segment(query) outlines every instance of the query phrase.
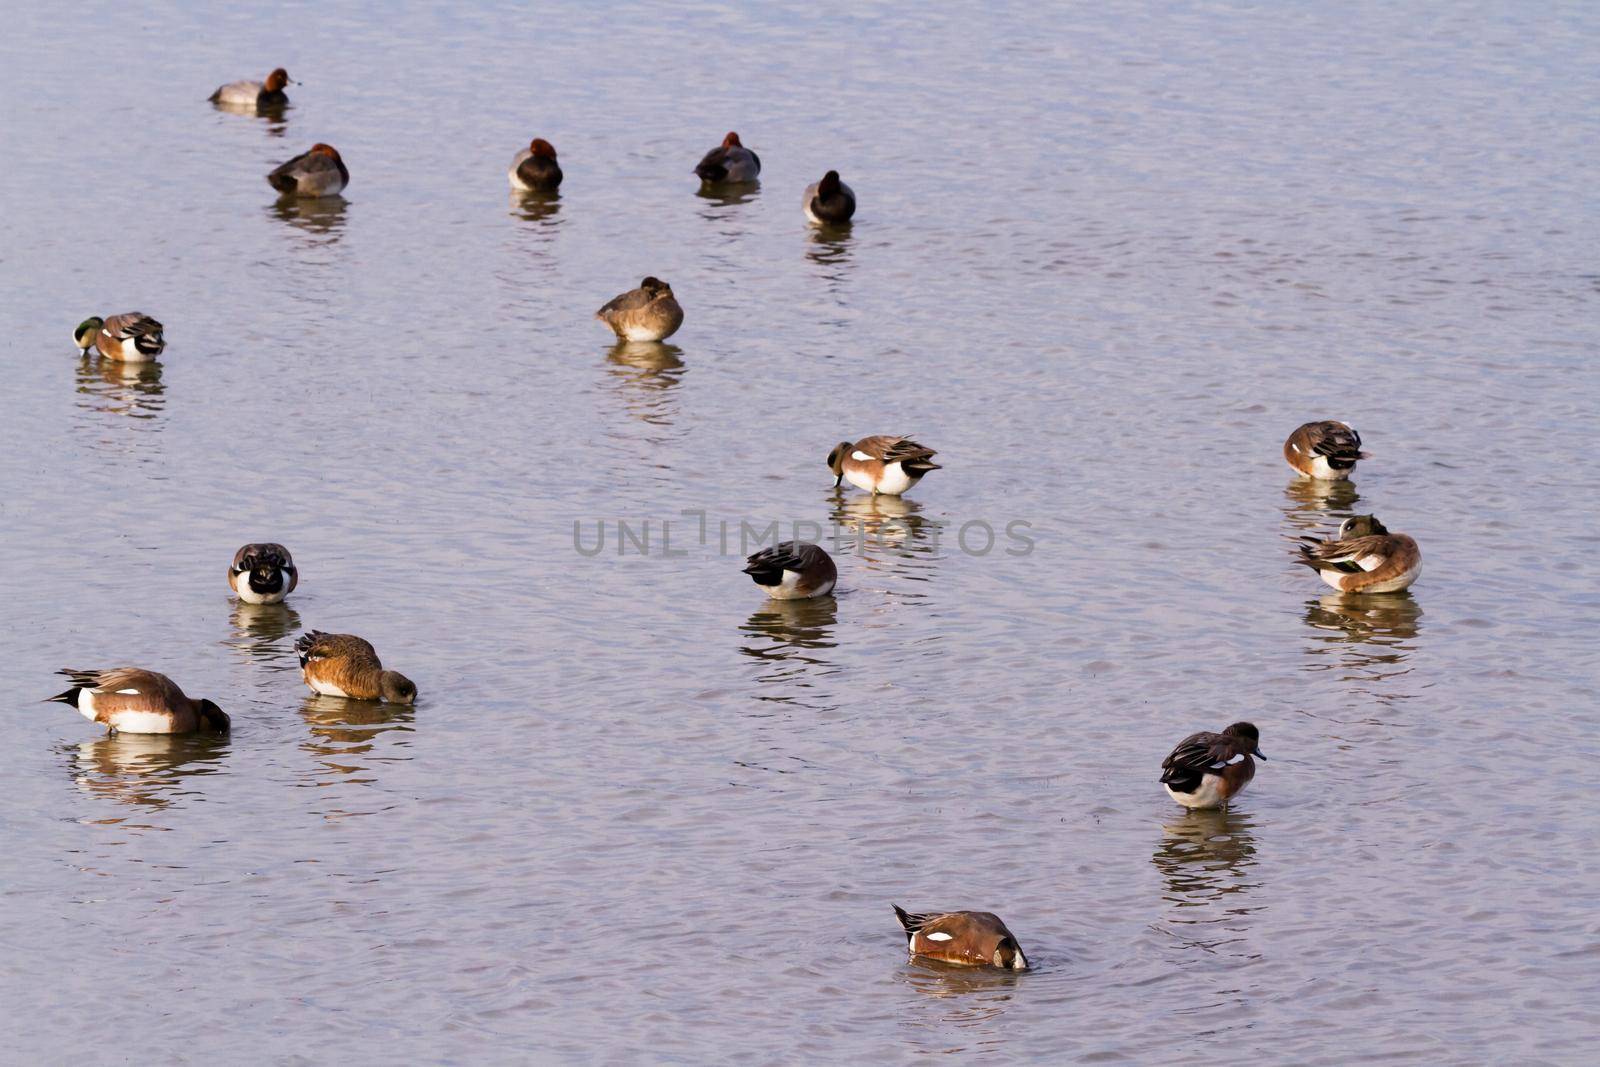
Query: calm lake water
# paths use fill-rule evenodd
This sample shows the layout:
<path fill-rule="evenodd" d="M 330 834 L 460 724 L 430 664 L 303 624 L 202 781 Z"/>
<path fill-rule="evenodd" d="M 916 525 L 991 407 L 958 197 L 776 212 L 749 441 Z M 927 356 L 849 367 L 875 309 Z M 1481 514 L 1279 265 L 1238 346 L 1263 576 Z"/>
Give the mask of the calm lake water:
<path fill-rule="evenodd" d="M 919 1062 L 948 1051 L 1020 1062 L 1591 1063 L 1600 1027 L 1597 471 L 1600 13 L 1593 5 L 1156 3 L 1120 12 L 1030 4 L 701 9 L 649 2 L 598 14 L 587 5 L 476 4 L 427 18 L 364 5 L 26 7 L 6 14 L 0 235 L 7 418 L 0 420 L 5 784 L 0 994 L 15 1062 Z M 157 668 L 233 715 L 229 740 L 112 738 L 55 704 L 60 666 Z M 1419 539 L 1426 568 L 1410 595 L 1340 602 L 1291 559 L 1291 542 L 1359 510 Z M 1269 761 L 1231 813 L 1184 815 L 1156 784 L 1161 758 L 1185 733 L 1256 721 Z M 863 527 L 840 544 L 837 598 L 775 609 L 741 572 L 740 523 Z M 999 911 L 1037 967 L 1017 977 L 911 966 L 889 905 Z M 414 709 L 310 697 L 291 648 L 307 628 L 361 633 L 423 693 Z M 823 459 L 836 441 L 881 432 L 915 432 L 945 463 L 902 502 L 835 493 Z M 1329 416 L 1356 423 L 1372 455 L 1347 493 L 1297 487 L 1278 450 L 1296 424 Z M 592 311 L 649 273 L 671 282 L 688 318 L 665 349 L 614 349 Z M 82 317 L 140 308 L 167 324 L 166 357 L 142 370 L 79 360 L 68 335 Z M 237 607 L 224 579 L 234 549 L 252 539 L 289 544 L 303 580 L 283 609 Z M 338 146 L 354 180 L 334 205 L 277 208 L 264 173 L 319 140 Z M 692 165 L 731 128 L 764 159 L 761 188 L 741 199 L 699 197 Z M 213 110 L 210 90 L 283 64 L 301 82 L 281 122 Z M 504 169 L 533 135 L 556 144 L 567 181 L 553 205 L 511 201 Z M 808 231 L 799 192 L 832 166 L 856 189 L 861 212 L 846 236 Z M 652 540 L 618 552 L 617 521 Z"/>

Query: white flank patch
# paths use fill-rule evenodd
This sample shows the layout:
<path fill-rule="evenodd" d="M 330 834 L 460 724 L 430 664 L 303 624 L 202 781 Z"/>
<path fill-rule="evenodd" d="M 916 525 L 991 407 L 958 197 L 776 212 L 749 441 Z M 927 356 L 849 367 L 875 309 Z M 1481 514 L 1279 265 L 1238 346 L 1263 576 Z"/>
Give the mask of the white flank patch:
<path fill-rule="evenodd" d="M 306 680 L 309 687 L 318 694 L 339 697 L 348 697 L 347 693 L 333 683 L 313 678 L 308 673 Z"/>
<path fill-rule="evenodd" d="M 1375 570 L 1385 562 L 1387 557 L 1374 553 L 1356 560 L 1357 564 L 1365 571 L 1371 571 Z"/>
<path fill-rule="evenodd" d="M 155 358 L 138 350 L 136 339 L 132 337 L 128 337 L 121 340 L 119 345 L 122 361 L 127 362 L 142 362 Z"/>
<path fill-rule="evenodd" d="M 858 468 L 847 466 L 844 471 L 846 480 L 856 487 L 869 492 L 875 491 L 876 484 L 872 477 L 869 473 Z"/>
<path fill-rule="evenodd" d="M 288 585 L 288 579 L 286 574 L 281 574 L 281 582 L 279 590 L 275 593 L 269 594 L 258 594 L 250 586 L 250 572 L 246 571 L 236 577 L 236 593 L 241 601 L 251 604 L 273 604 L 281 602 L 285 598 Z"/>
<path fill-rule="evenodd" d="M 1164 787 L 1170 796 L 1181 805 L 1189 809 L 1218 808 L 1226 802 L 1221 792 L 1221 777 L 1211 774 L 1207 774 L 1202 777 L 1201 783 L 1193 793 L 1182 793 L 1174 791 L 1170 785 L 1164 783 Z"/>
<path fill-rule="evenodd" d="M 1395 578 L 1368 587 L 1364 592 L 1377 593 L 1395 592 L 1408 588 L 1416 579 L 1420 573 L 1421 564 L 1420 561 Z"/>
<path fill-rule="evenodd" d="M 885 466 L 883 473 L 878 482 L 876 488 L 879 493 L 890 495 L 900 495 L 912 486 L 914 482 L 904 470 L 902 463 L 896 462 Z"/>
<path fill-rule="evenodd" d="M 623 338 L 630 341 L 644 341 L 653 342 L 660 341 L 665 335 L 664 331 L 657 327 L 647 326 L 635 324 L 624 327 Z"/>
<path fill-rule="evenodd" d="M 925 938 L 930 941 L 948 941 L 953 940 L 953 935 L 942 931 L 926 934 Z"/>
<path fill-rule="evenodd" d="M 1313 477 L 1323 480 L 1348 480 L 1349 470 L 1337 470 L 1330 466 L 1326 457 L 1318 455 L 1311 460 L 1311 473 Z"/>
<path fill-rule="evenodd" d="M 79 689 L 77 708 L 83 716 L 92 721 L 96 720 L 97 712 L 94 692 L 88 689 Z"/>
<path fill-rule="evenodd" d="M 164 713 L 145 711 L 124 711 L 112 713 L 109 717 L 109 725 L 119 732 L 134 734 L 169 734 L 173 732 L 173 717 Z"/>

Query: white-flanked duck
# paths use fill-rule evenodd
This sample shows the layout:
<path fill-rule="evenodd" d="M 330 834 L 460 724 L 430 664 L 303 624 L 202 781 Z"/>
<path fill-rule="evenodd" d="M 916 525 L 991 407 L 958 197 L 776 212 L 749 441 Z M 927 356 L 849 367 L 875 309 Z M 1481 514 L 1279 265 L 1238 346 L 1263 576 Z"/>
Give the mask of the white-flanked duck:
<path fill-rule="evenodd" d="M 1169 795 L 1186 809 L 1221 809 L 1250 782 L 1255 773 L 1254 759 L 1267 759 L 1259 750 L 1259 730 L 1250 722 L 1236 722 L 1220 733 L 1199 731 L 1183 739 L 1163 762 L 1160 780 Z"/>
<path fill-rule="evenodd" d="M 74 340 L 84 357 L 92 348 L 108 359 L 132 363 L 153 360 L 163 352 L 165 346 L 163 325 L 152 317 L 141 312 L 135 311 L 103 318 L 91 317 L 80 323 L 74 331 Z"/>
<path fill-rule="evenodd" d="M 284 89 L 291 81 L 285 69 L 280 67 L 273 70 L 263 82 L 243 80 L 221 85 L 209 98 L 212 103 L 232 108 L 249 108 L 259 110 L 268 110 L 285 106 L 289 101 Z"/>
<path fill-rule="evenodd" d="M 1421 563 L 1420 550 L 1415 540 L 1406 534 L 1393 534 L 1373 515 L 1359 515 L 1343 520 L 1335 539 L 1302 538 L 1299 561 L 1315 570 L 1326 584 L 1341 592 L 1360 593 L 1379 593 L 1396 592 L 1408 588 L 1420 574 Z"/>
<path fill-rule="evenodd" d="M 513 160 L 507 176 L 512 188 L 521 192 L 555 192 L 563 181 L 563 173 L 558 163 L 556 150 L 546 139 L 534 138 L 527 149 L 522 150 Z"/>
<path fill-rule="evenodd" d="M 109 733 L 150 734 L 177 734 L 199 732 L 226 733 L 230 727 L 230 718 L 214 702 L 189 698 L 170 678 L 157 672 L 130 667 L 99 670 L 64 669 L 58 672 L 71 680 L 72 688 L 48 699 L 73 706 L 87 719 L 107 726 Z"/>
<path fill-rule="evenodd" d="M 836 565 L 826 551 L 812 542 L 790 541 L 756 552 L 748 557 L 744 572 L 773 599 L 788 600 L 825 596 L 833 590 L 837 579 Z"/>
<path fill-rule="evenodd" d="M 1359 433 L 1347 423 L 1333 420 L 1308 422 L 1295 430 L 1284 443 L 1283 454 L 1289 465 L 1301 474 L 1318 480 L 1341 481 L 1348 479 L 1359 460 L 1368 458 L 1368 454 L 1361 451 L 1361 439 Z"/>
<path fill-rule="evenodd" d="M 806 188 L 803 201 L 805 214 L 811 222 L 820 225 L 841 225 L 850 221 L 856 209 L 856 199 L 850 187 L 842 182 L 837 171 L 829 170 L 819 182 L 812 184 Z"/>
<path fill-rule="evenodd" d="M 931 462 L 936 452 L 902 435 L 872 435 L 853 442 L 841 442 L 829 453 L 827 464 L 836 476 L 836 488 L 846 479 L 854 485 L 873 494 L 900 495 L 916 484 L 931 470 L 940 469 L 941 465 Z"/>

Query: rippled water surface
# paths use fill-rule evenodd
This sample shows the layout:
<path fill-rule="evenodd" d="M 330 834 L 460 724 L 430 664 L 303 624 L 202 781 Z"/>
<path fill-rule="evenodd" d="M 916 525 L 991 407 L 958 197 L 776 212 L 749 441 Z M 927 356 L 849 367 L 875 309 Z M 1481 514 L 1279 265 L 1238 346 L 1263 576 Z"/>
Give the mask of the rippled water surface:
<path fill-rule="evenodd" d="M 0 420 L 5 784 L 0 997 L 17 1062 L 435 1061 L 911 1062 L 945 1051 L 1038 1062 L 1591 1062 L 1600 1026 L 1595 476 L 1600 20 L 1593 5 L 987 5 L 710 6 L 648 4 L 464 5 L 430 18 L 362 5 L 15 7 L 0 47 L 5 418 Z M 108 737 L 57 704 L 55 669 L 128 663 L 163 670 L 234 717 L 227 741 Z M 1290 559 L 1293 539 L 1367 510 L 1421 542 L 1427 566 L 1411 594 L 1340 601 Z M 1157 786 L 1159 760 L 1184 733 L 1250 717 L 1271 759 L 1230 813 L 1184 815 Z M 1037 966 L 1017 977 L 911 966 L 889 905 L 999 911 Z M 836 598 L 775 607 L 740 573 L 740 529 L 842 524 Z M 306 628 L 360 633 L 422 689 L 414 709 L 309 697 L 291 648 Z M 915 432 L 945 464 L 902 501 L 835 493 L 823 459 L 836 441 L 881 432 Z M 1372 454 L 1349 489 L 1318 494 L 1294 482 L 1278 451 L 1294 425 L 1327 416 L 1355 422 Z M 674 285 L 688 318 L 666 347 L 613 348 L 591 311 L 648 273 Z M 140 308 L 167 324 L 166 357 L 142 369 L 79 360 L 68 335 L 82 317 Z M 354 177 L 342 202 L 280 208 L 262 175 L 317 140 L 338 146 Z M 303 579 L 283 608 L 236 606 L 223 574 L 247 540 L 288 543 Z M 699 197 L 691 166 L 731 128 L 763 156 L 763 184 L 745 197 Z M 212 87 L 282 65 L 302 82 L 279 120 L 216 111 Z M 557 145 L 567 180 L 555 202 L 512 201 L 504 169 L 533 135 Z M 848 233 L 808 231 L 799 190 L 836 166 L 862 204 Z"/>

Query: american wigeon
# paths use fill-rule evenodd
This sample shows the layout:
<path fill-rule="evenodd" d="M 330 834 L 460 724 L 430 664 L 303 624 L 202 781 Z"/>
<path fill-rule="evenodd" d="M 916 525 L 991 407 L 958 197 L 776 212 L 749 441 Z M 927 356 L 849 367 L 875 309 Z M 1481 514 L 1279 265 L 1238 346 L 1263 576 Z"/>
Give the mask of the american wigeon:
<path fill-rule="evenodd" d="M 911 914 L 892 904 L 895 913 L 906 933 L 909 954 L 946 963 L 969 966 L 986 966 L 1019 971 L 1028 969 L 1028 963 L 1017 941 L 999 917 L 990 912 L 964 911 Z"/>
<path fill-rule="evenodd" d="M 337 150 L 330 145 L 318 143 L 306 152 L 287 161 L 270 172 L 266 179 L 281 195 L 311 198 L 337 196 L 348 184 L 351 177 Z"/>
<path fill-rule="evenodd" d="M 241 601 L 251 604 L 278 604 L 297 586 L 298 572 L 289 552 L 283 545 L 275 543 L 251 543 L 240 548 L 236 553 L 228 573 L 229 585 Z"/>
<path fill-rule="evenodd" d="M 719 146 L 709 151 L 695 167 L 695 172 L 705 183 L 716 184 L 750 183 L 757 180 L 761 167 L 759 157 L 751 150 L 743 146 L 737 132 L 728 132 Z"/>
<path fill-rule="evenodd" d="M 1361 452 L 1361 437 L 1354 428 L 1341 421 L 1326 420 L 1306 423 L 1295 430 L 1284 443 L 1283 454 L 1289 465 L 1301 474 L 1319 480 L 1340 481 L 1348 479 L 1359 460 L 1369 458 L 1367 453 Z"/>
<path fill-rule="evenodd" d="M 563 172 L 558 164 L 556 150 L 549 142 L 541 138 L 534 138 L 529 148 L 521 151 L 513 160 L 508 176 L 511 186 L 517 190 L 527 192 L 551 192 L 557 190 L 563 179 Z"/>
<path fill-rule="evenodd" d="M 940 469 L 940 465 L 930 461 L 936 452 L 904 436 L 894 435 L 873 435 L 854 442 L 841 442 L 829 454 L 827 461 L 829 467 L 836 475 L 836 488 L 846 479 L 860 488 L 876 494 L 900 495 L 913 486 L 931 470 Z"/>
<path fill-rule="evenodd" d="M 263 83 L 245 80 L 222 85 L 209 98 L 211 102 L 235 108 L 271 109 L 284 106 L 289 102 L 284 89 L 291 80 L 283 67 L 272 70 Z"/>
<path fill-rule="evenodd" d="M 825 596 L 833 590 L 837 579 L 837 568 L 828 553 L 815 543 L 790 541 L 756 552 L 748 557 L 744 572 L 773 599 L 786 600 Z"/>
<path fill-rule="evenodd" d="M 1169 795 L 1180 804 L 1191 809 L 1223 808 L 1253 778 L 1255 771 L 1254 759 L 1267 759 L 1259 750 L 1259 732 L 1252 723 L 1236 722 L 1220 733 L 1199 731 L 1183 739 L 1164 761 L 1160 780 Z"/>
<path fill-rule="evenodd" d="M 312 630 L 302 635 L 295 643 L 304 680 L 310 689 L 317 694 L 363 700 L 380 700 L 400 704 L 413 704 L 418 693 L 415 684 L 396 671 L 384 670 L 372 644 L 354 635 L 328 634 Z"/>
<path fill-rule="evenodd" d="M 130 667 L 101 670 L 82 670 L 64 669 L 58 672 L 73 681 L 72 689 L 46 699 L 74 706 L 88 720 L 105 724 L 110 733 L 149 734 L 175 734 L 195 732 L 226 733 L 230 726 L 229 717 L 212 701 L 191 699 L 169 678 L 157 672 Z"/>
<path fill-rule="evenodd" d="M 652 276 L 646 276 L 638 287 L 614 298 L 597 311 L 595 317 L 609 326 L 619 338 L 629 341 L 660 341 L 676 332 L 683 322 L 683 311 L 668 284 Z"/>
<path fill-rule="evenodd" d="M 819 225 L 836 225 L 848 222 L 856 211 L 856 200 L 850 187 L 842 182 L 837 171 L 829 170 L 820 181 L 806 188 L 803 201 L 806 216 L 812 222 Z"/>
<path fill-rule="evenodd" d="M 160 322 L 142 312 L 134 311 L 105 318 L 91 317 L 80 323 L 74 331 L 74 341 L 80 350 L 80 355 L 87 355 L 91 348 L 96 349 L 108 359 L 126 362 L 141 362 L 154 359 L 164 351 L 164 328 Z"/>
<path fill-rule="evenodd" d="M 1315 570 L 1326 584 L 1341 592 L 1362 593 L 1396 592 L 1408 588 L 1420 574 L 1421 560 L 1419 547 L 1414 539 L 1405 534 L 1391 534 L 1374 515 L 1359 515 L 1344 520 L 1335 538 L 1323 540 L 1304 537 L 1299 547 L 1299 561 Z"/>

